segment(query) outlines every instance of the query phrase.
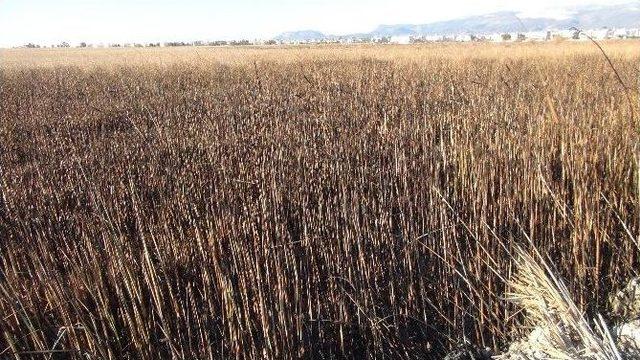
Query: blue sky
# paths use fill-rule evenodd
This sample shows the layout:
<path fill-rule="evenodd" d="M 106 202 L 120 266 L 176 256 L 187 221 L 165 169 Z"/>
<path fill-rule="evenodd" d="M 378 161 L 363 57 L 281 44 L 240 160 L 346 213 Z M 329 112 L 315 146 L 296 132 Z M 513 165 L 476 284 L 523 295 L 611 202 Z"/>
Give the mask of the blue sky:
<path fill-rule="evenodd" d="M 244 0 L 222 1 L 188 0 L 27 0 L 0 0 L 0 47 L 21 45 L 30 42 L 42 44 L 53 44 L 65 41 L 74 44 L 83 41 L 94 43 L 168 41 L 176 40 L 255 39 L 270 38 L 284 31 L 312 29 L 332 34 L 342 34 L 354 32 L 368 32 L 380 24 L 423 23 L 502 10 L 513 10 L 532 15 L 561 15 L 560 9 L 587 3 L 604 4 L 623 2 L 616 0 L 490 0 L 483 1 L 469 0 L 308 0 Z"/>

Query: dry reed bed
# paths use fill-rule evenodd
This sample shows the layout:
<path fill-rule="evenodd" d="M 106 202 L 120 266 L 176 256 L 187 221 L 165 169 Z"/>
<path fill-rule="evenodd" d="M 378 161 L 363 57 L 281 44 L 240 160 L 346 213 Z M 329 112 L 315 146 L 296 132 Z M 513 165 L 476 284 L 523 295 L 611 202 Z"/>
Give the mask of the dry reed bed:
<path fill-rule="evenodd" d="M 9 66 L 0 72 L 0 237 L 0 355 L 57 350 L 60 357 L 123 358 L 275 358 L 309 356 L 435 357 L 463 337 L 497 349 L 519 330 L 514 308 L 501 300 L 514 260 L 510 252 L 529 235 L 569 282 L 577 305 L 586 310 L 602 309 L 612 288 L 623 284 L 638 267 L 638 249 L 628 234 L 639 234 L 638 201 L 634 180 L 637 132 L 626 97 L 604 58 L 584 44 L 569 53 L 564 45 L 539 45 L 545 54 L 520 56 L 533 48 L 504 47 L 504 60 L 460 45 L 458 57 L 416 47 L 416 61 L 406 61 L 411 48 L 360 49 L 336 49 L 336 56 L 296 58 L 297 49 L 267 50 L 288 61 L 195 62 L 171 65 Z M 622 44 L 614 43 L 612 58 L 624 81 L 633 86 L 639 58 Z M 638 116 L 636 91 L 631 96 Z"/>
<path fill-rule="evenodd" d="M 397 62 L 424 62 L 435 58 L 454 59 L 468 58 L 509 59 L 527 59 L 536 58 L 557 59 L 569 56 L 598 54 L 598 49 L 588 42 L 577 42 L 559 41 L 540 43 L 439 43 L 404 45 L 373 45 L 369 44 L 337 45 L 253 46 L 223 47 L 180 47 L 158 48 L 96 48 L 12 49 L 0 49 L 0 68 L 17 69 L 40 67 L 78 66 L 84 68 L 128 66 L 164 66 L 177 65 L 190 66 L 196 63 L 202 66 L 229 65 L 251 65 L 255 61 L 265 61 L 283 64 L 297 63 L 312 60 L 359 60 L 364 57 Z M 634 40 L 617 41 L 611 40 L 605 43 L 606 50 L 611 56 L 622 57 L 637 57 L 640 41 Z"/>

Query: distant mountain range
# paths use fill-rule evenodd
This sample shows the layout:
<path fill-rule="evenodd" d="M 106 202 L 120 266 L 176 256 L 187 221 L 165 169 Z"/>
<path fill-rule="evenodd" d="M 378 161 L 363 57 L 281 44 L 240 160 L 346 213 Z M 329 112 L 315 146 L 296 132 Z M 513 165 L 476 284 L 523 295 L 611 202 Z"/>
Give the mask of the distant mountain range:
<path fill-rule="evenodd" d="M 515 32 L 525 32 L 551 30 L 563 30 L 575 27 L 581 29 L 597 29 L 605 27 L 614 28 L 640 28 L 640 1 L 628 4 L 603 6 L 584 6 L 567 10 L 565 17 L 561 18 L 520 16 L 518 12 L 508 11 L 424 24 L 411 24 L 381 25 L 369 33 L 341 35 L 328 35 L 318 31 L 311 30 L 288 32 L 279 35 L 275 39 L 283 42 L 326 40 L 355 37 L 362 38 L 404 36 L 448 35 L 469 34 L 483 35 L 496 33 Z"/>
<path fill-rule="evenodd" d="M 279 35 L 275 38 L 275 40 L 287 42 L 296 41 L 305 41 L 320 40 L 325 39 L 331 37 L 326 35 L 321 32 L 312 30 L 302 30 L 300 31 L 286 32 Z"/>

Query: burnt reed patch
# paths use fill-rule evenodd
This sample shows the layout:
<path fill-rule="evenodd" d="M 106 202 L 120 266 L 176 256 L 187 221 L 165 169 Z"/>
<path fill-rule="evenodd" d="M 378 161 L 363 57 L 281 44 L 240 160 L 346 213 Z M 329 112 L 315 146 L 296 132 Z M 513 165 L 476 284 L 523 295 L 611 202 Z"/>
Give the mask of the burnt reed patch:
<path fill-rule="evenodd" d="M 586 310 L 603 309 L 611 286 L 625 281 L 638 267 L 638 249 L 628 234 L 638 234 L 638 195 L 635 183 L 637 131 L 625 99 L 596 52 L 567 57 L 561 48 L 536 56 L 521 55 L 522 47 L 508 49 L 513 59 L 500 60 L 482 53 L 440 56 L 415 50 L 421 57 L 392 59 L 393 46 L 359 57 L 357 48 L 336 50 L 336 57 L 296 57 L 294 50 L 281 49 L 283 62 L 265 58 L 231 64 L 191 62 L 179 65 L 55 66 L 29 70 L 3 69 L 0 73 L 0 196 L 0 357 L 31 351 L 67 350 L 60 358 L 246 358 L 437 358 L 462 338 L 497 349 L 520 330 L 516 310 L 502 299 L 514 260 L 509 251 L 531 239 L 568 280 L 577 304 Z M 635 56 L 614 57 L 623 78 L 634 76 Z"/>

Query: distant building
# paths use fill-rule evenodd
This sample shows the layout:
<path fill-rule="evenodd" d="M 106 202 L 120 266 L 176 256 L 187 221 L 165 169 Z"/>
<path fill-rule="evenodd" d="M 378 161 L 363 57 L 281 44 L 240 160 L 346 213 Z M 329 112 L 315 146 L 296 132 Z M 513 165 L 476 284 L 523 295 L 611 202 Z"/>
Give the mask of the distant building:
<path fill-rule="evenodd" d="M 454 40 L 457 42 L 470 42 L 472 39 L 471 35 L 465 34 L 459 34 L 454 37 Z"/>
<path fill-rule="evenodd" d="M 541 41 L 550 40 L 551 38 L 551 33 L 548 31 L 533 31 L 531 32 L 527 32 L 523 34 L 528 41 Z"/>
<path fill-rule="evenodd" d="M 401 36 L 393 36 L 390 38 L 390 42 L 394 44 L 410 44 L 411 42 L 411 37 L 408 35 L 403 35 Z"/>
<path fill-rule="evenodd" d="M 585 31 L 585 33 L 592 38 L 596 40 L 602 40 L 610 38 L 614 31 L 607 28 L 602 29 L 589 30 Z"/>
<path fill-rule="evenodd" d="M 442 41 L 443 40 L 443 36 L 439 35 L 429 35 L 424 37 L 425 41 L 432 42 Z"/>
<path fill-rule="evenodd" d="M 490 41 L 497 42 L 501 42 L 503 41 L 502 34 L 498 33 L 494 33 L 487 36 Z"/>

